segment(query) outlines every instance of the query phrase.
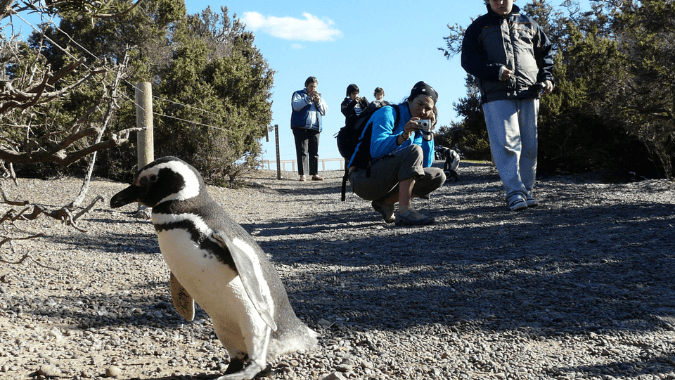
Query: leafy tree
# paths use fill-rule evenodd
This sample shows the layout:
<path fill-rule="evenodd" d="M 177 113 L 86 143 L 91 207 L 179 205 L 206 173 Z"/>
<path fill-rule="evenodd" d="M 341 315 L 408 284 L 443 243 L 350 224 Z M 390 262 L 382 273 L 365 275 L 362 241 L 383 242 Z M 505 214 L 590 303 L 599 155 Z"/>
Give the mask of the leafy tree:
<path fill-rule="evenodd" d="M 90 19 L 98 17 L 100 8 L 93 9 L 88 1 L 76 0 L 57 0 L 49 1 L 25 0 L 17 4 L 12 0 L 0 0 L 0 19 L 11 17 L 8 25 L 0 29 L 0 59 L 4 67 L 0 75 L 0 114 L 3 122 L 0 131 L 0 169 L 3 175 L 0 185 L 0 201 L 3 205 L 3 214 L 0 219 L 4 232 L 0 247 L 15 254 L 11 241 L 38 238 L 43 233 L 34 233 L 12 226 L 15 220 L 36 220 L 41 214 L 59 220 L 79 230 L 77 220 L 102 198 L 97 196 L 89 206 L 76 213 L 87 193 L 96 153 L 123 144 L 134 129 L 119 129 L 111 128 L 119 106 L 117 102 L 121 83 L 126 73 L 126 56 L 114 62 L 103 60 L 86 61 L 79 52 L 69 51 L 44 35 L 36 33 L 28 43 L 20 41 L 11 21 L 22 13 L 37 13 L 46 17 L 60 14 L 60 10 L 80 9 L 80 17 Z M 11 184 L 6 179 L 10 177 L 18 188 L 19 184 L 14 168 L 49 166 L 63 168 L 79 163 L 86 157 L 89 161 L 89 167 L 80 191 L 69 203 L 61 207 L 41 205 L 25 199 L 17 200 L 8 195 Z M 61 49 L 63 53 L 59 61 L 52 61 L 49 53 Z M 31 256 L 26 254 L 16 262 L 0 261 L 12 264 L 20 264 Z"/>
<path fill-rule="evenodd" d="M 221 8 L 221 14 L 215 14 L 208 8 L 199 15 L 191 16 L 176 26 L 173 36 L 174 47 L 170 65 L 160 73 L 162 80 L 156 88 L 163 98 L 171 99 L 175 103 L 161 103 L 157 110 L 176 119 L 160 119 L 156 128 L 156 140 L 162 155 L 178 155 L 189 161 L 214 183 L 222 183 L 235 180 L 238 174 L 254 166 L 261 149 L 258 139 L 264 136 L 267 126 L 271 120 L 271 91 L 274 71 L 270 69 L 259 50 L 255 47 L 253 34 L 245 31 L 239 20 L 229 18 L 227 8 Z M 192 105 L 197 109 L 182 106 L 185 104 Z"/>
<path fill-rule="evenodd" d="M 621 120 L 621 124 L 626 131 L 645 145 L 652 160 L 661 174 L 669 178 L 673 176 L 673 160 L 675 156 L 675 69 L 672 64 L 675 60 L 675 3 L 671 0 L 631 0 L 614 3 L 610 2 L 608 7 L 613 17 L 612 27 L 621 51 L 626 58 L 622 70 L 625 74 L 618 77 L 607 90 L 611 101 L 607 110 Z"/>
<path fill-rule="evenodd" d="M 257 139 L 262 137 L 271 119 L 270 91 L 274 74 L 254 44 L 254 38 L 237 19 L 230 19 L 226 7 L 218 15 L 209 8 L 197 15 L 186 16 L 184 2 L 172 0 L 147 0 L 126 14 L 126 22 L 113 22 L 104 18 L 92 24 L 73 15 L 64 17 L 59 30 L 51 29 L 54 38 L 69 44 L 70 40 L 62 31 L 79 41 L 90 41 L 83 47 L 97 57 L 110 57 L 115 60 L 132 46 L 128 84 L 128 91 L 133 92 L 132 83 L 147 81 L 152 82 L 155 113 L 163 116 L 156 117 L 154 133 L 156 156 L 173 155 L 185 159 L 202 172 L 206 180 L 221 184 L 228 180 L 233 182 L 241 172 L 255 167 L 261 148 Z M 135 163 L 135 145 L 106 152 L 104 172 L 106 176 L 120 179 L 119 174 L 127 173 Z M 116 122 L 120 125 L 135 124 L 135 104 L 126 101 L 122 106 Z M 128 7 L 128 1 L 116 1 L 120 9 Z"/>
<path fill-rule="evenodd" d="M 467 89 L 467 97 L 459 100 L 459 102 L 453 103 L 453 108 L 463 119 L 459 122 L 451 122 L 450 126 L 442 126 L 436 134 L 435 139 L 436 144 L 455 148 L 466 158 L 480 160 L 489 160 L 491 157 L 489 139 L 485 123 L 483 110 L 481 104 L 479 92 L 475 78 L 470 75 L 467 75 L 465 86 Z"/>

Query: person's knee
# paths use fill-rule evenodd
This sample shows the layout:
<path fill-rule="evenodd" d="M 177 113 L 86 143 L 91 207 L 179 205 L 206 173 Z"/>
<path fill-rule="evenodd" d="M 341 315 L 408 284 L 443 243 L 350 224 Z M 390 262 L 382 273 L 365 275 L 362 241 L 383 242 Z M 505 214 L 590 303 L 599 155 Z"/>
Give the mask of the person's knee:
<path fill-rule="evenodd" d="M 438 187 L 442 186 L 445 182 L 447 178 L 446 179 L 446 175 L 444 171 L 439 169 L 435 178 L 435 181 L 439 184 Z"/>
<path fill-rule="evenodd" d="M 428 174 L 430 178 L 429 179 L 430 182 L 434 188 L 434 190 L 441 187 L 445 182 L 446 180 L 446 175 L 444 171 L 439 168 L 435 168 L 431 167 L 433 168 L 428 168 L 425 170 Z"/>
<path fill-rule="evenodd" d="M 424 153 L 423 154 L 423 150 L 421 146 L 415 144 L 411 144 L 407 149 L 409 150 L 409 153 L 408 154 L 422 158 Z"/>

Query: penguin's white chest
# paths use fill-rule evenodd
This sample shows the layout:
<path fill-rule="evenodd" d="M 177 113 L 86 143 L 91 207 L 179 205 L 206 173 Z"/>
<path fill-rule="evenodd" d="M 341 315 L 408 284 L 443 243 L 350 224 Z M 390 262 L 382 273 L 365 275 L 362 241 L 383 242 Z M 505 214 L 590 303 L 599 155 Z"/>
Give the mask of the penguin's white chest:
<path fill-rule="evenodd" d="M 184 228 L 174 228 L 158 232 L 158 238 L 161 252 L 171 271 L 180 283 L 212 319 L 220 339 L 229 351 L 244 351 L 246 336 L 260 334 L 250 330 L 264 330 L 265 323 L 259 315 L 247 294 L 239 277 L 233 268 L 218 260 L 214 254 L 200 247 L 198 243 L 192 239 L 194 235 Z M 227 341 L 222 340 L 226 334 Z"/>

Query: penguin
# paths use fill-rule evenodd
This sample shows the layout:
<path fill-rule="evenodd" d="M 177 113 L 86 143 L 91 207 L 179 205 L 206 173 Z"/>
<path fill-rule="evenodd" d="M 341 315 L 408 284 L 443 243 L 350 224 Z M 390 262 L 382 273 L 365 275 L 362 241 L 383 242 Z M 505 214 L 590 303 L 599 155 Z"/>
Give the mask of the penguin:
<path fill-rule="evenodd" d="M 175 157 L 162 157 L 143 167 L 136 175 L 131 185 L 111 198 L 110 207 L 117 208 L 133 202 L 138 202 L 153 209 L 151 219 L 157 234 L 161 252 L 170 270 L 170 292 L 174 306 L 180 315 L 191 322 L 195 317 L 195 300 L 212 320 L 216 335 L 230 354 L 230 363 L 225 373 L 219 380 L 250 379 L 266 368 L 266 361 L 287 353 L 312 350 L 317 345 L 317 334 L 303 323 L 295 314 L 279 276 L 263 250 L 243 228 L 229 217 L 223 208 L 209 195 L 202 177 L 194 167 Z"/>

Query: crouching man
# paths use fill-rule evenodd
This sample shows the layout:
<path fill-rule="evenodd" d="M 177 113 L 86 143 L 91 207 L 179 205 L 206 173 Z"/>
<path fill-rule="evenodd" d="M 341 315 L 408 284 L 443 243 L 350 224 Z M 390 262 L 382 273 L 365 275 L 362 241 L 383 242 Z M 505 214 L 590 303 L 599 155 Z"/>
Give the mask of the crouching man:
<path fill-rule="evenodd" d="M 412 89 L 408 98 L 402 104 L 385 106 L 375 112 L 367 123 L 355 152 L 349 163 L 349 180 L 354 193 L 366 200 L 372 200 L 372 206 L 388 224 L 394 222 L 397 226 L 406 225 L 427 225 L 436 222 L 433 217 L 423 215 L 412 208 L 412 198 L 417 197 L 427 198 L 430 193 L 442 186 L 446 178 L 442 169 L 431 167 L 434 155 L 434 144 L 431 130 L 436 121 L 436 103 L 439 95 L 433 88 L 424 82 L 418 82 Z M 395 203 L 400 204 L 395 215 Z"/>

